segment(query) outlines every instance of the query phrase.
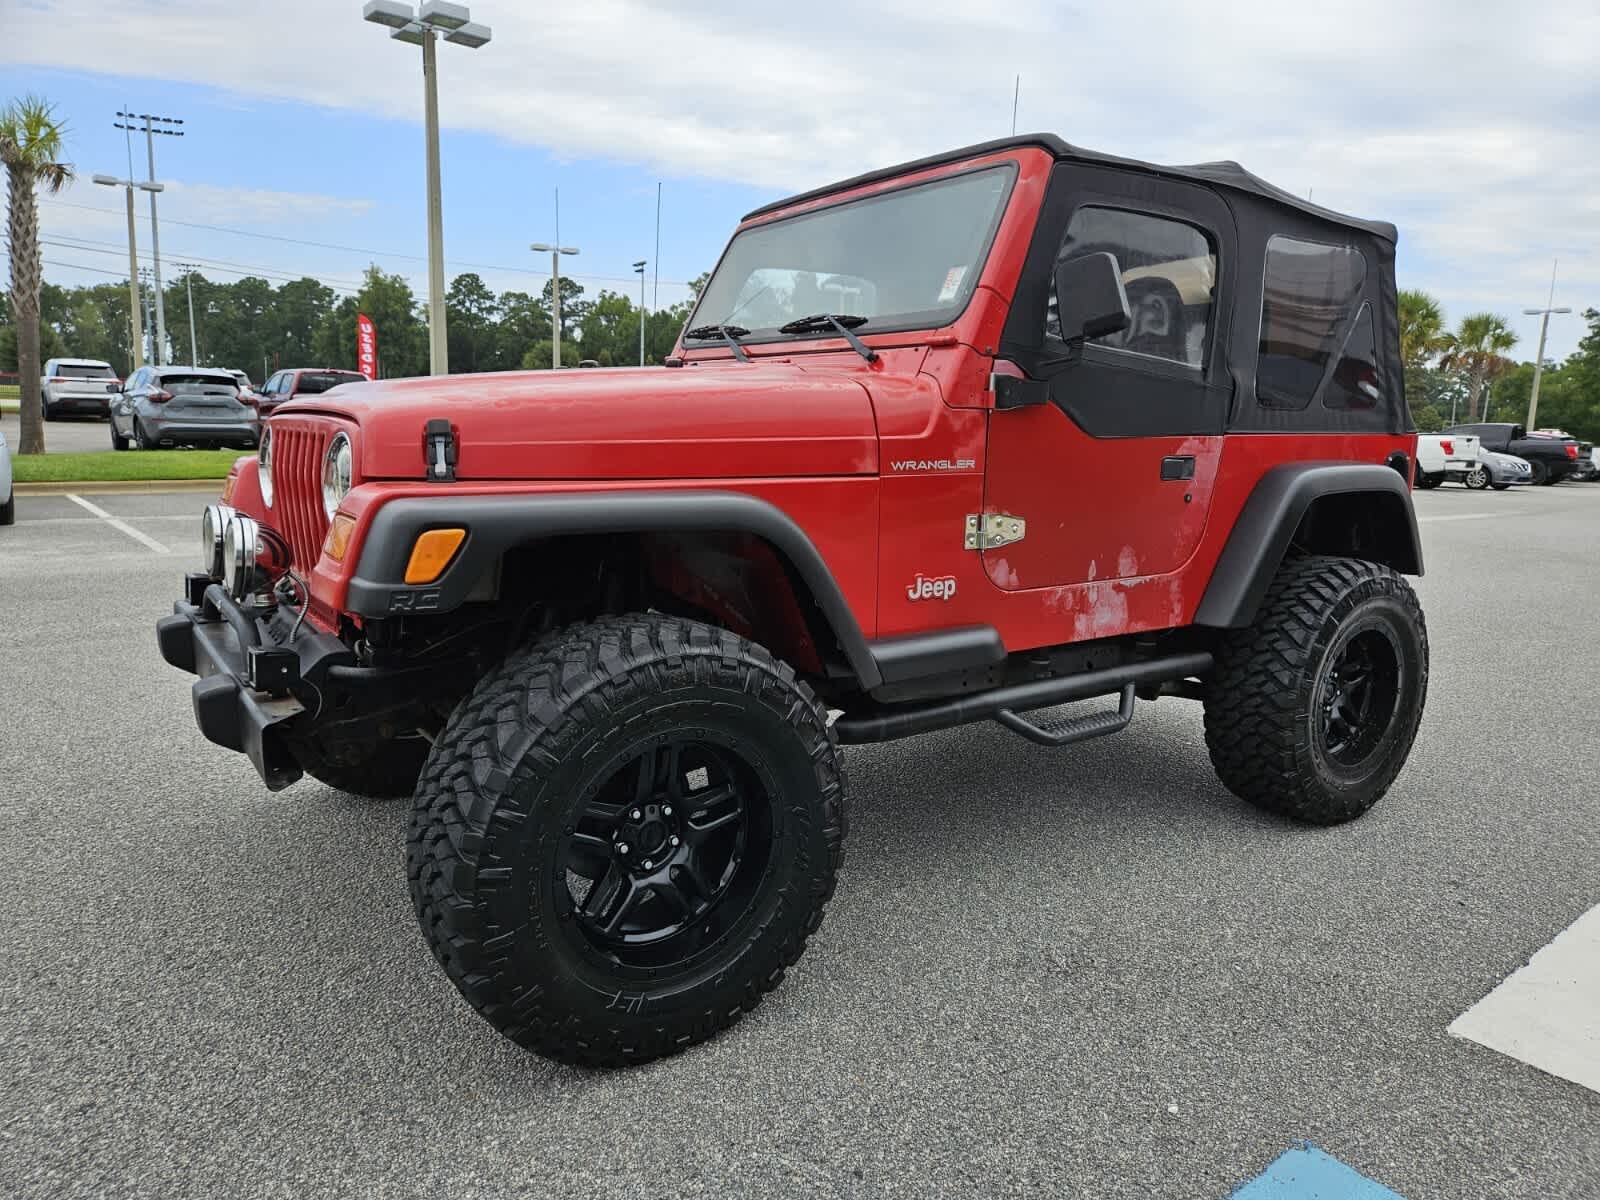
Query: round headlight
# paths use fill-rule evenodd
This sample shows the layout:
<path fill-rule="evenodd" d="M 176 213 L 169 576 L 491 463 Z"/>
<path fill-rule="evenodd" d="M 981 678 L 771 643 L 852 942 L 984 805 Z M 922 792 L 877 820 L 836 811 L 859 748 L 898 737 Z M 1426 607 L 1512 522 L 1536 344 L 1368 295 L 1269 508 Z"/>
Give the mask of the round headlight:
<path fill-rule="evenodd" d="M 273 502 L 272 467 L 272 433 L 270 424 L 262 429 L 258 451 L 259 485 L 264 504 L 269 508 Z"/>
<path fill-rule="evenodd" d="M 237 600 L 245 600 L 255 586 L 255 564 L 259 534 L 258 523 L 248 517 L 236 514 L 226 522 L 223 535 L 223 581 L 229 593 Z"/>
<path fill-rule="evenodd" d="M 352 450 L 349 438 L 342 432 L 333 437 L 324 458 L 321 482 L 323 506 L 327 517 L 331 520 L 338 506 L 350 489 L 352 480 Z"/>
<path fill-rule="evenodd" d="M 224 571 L 224 550 L 223 541 L 225 526 L 236 513 L 232 507 L 222 504 L 207 505 L 203 515 L 201 542 L 203 570 L 211 579 L 221 579 Z"/>

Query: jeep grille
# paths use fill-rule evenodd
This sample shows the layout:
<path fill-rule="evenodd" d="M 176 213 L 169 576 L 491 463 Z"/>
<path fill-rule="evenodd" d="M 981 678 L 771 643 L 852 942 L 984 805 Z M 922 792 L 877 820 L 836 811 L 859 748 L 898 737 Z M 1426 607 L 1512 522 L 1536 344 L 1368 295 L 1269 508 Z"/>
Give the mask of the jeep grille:
<path fill-rule="evenodd" d="M 288 417 L 276 417 L 271 420 L 274 500 L 272 525 L 288 539 L 293 552 L 293 566 L 302 574 L 309 572 L 318 560 L 328 524 L 321 501 L 321 466 L 326 447 L 337 430 L 322 423 Z"/>

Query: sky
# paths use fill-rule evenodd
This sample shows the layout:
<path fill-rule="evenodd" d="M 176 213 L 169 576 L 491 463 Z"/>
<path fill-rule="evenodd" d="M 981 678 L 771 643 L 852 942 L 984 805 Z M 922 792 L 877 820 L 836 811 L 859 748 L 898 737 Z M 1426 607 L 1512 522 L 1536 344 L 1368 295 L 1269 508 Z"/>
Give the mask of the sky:
<path fill-rule="evenodd" d="M 1393 221 L 1400 228 L 1399 285 L 1433 292 L 1451 320 L 1485 309 L 1511 317 L 1521 359 L 1534 356 L 1539 320 L 1520 311 L 1545 305 L 1556 259 L 1555 305 L 1600 308 L 1600 8 L 1593 0 L 1547 0 L 1537 8 L 1478 0 L 1355 0 L 1335 8 L 1251 0 L 1207 4 L 1148 0 L 1136 6 L 1024 0 L 859 0 L 855 3 L 594 0 L 555 6 L 523 0 L 478 0 L 471 15 L 494 30 L 487 47 L 439 46 L 446 276 L 474 269 L 494 289 L 540 290 L 550 267 L 527 246 L 539 241 L 559 238 L 582 252 L 562 265 L 593 294 L 605 287 L 639 296 L 633 261 L 650 259 L 648 295 L 670 304 L 712 264 L 742 214 L 770 200 L 873 168 L 1010 133 L 1015 95 L 1018 132 L 1048 131 L 1095 150 L 1170 163 L 1233 159 L 1282 187 L 1346 212 Z M 426 290 L 421 51 L 360 20 L 360 0 L 0 0 L 0 98 L 34 91 L 55 102 L 69 127 L 68 156 L 83 178 L 41 207 L 47 279 L 69 285 L 126 276 L 126 227 L 122 196 L 88 181 L 92 173 L 128 174 L 128 146 L 113 125 L 118 108 L 183 118 L 185 137 L 156 140 L 163 264 L 192 261 L 213 278 L 313 276 L 348 293 L 371 261 Z M 1584 332 L 1578 315 L 1552 317 L 1548 355 L 1563 358 Z M 149 215 L 141 202 L 140 250 L 149 254 Z M 132 148 L 139 177 L 147 167 L 142 135 Z"/>

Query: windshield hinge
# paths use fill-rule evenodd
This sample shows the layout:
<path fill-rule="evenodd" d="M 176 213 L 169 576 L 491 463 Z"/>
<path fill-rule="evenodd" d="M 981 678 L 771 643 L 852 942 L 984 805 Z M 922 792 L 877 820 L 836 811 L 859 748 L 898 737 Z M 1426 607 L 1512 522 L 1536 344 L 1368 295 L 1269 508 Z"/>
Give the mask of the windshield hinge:
<path fill-rule="evenodd" d="M 424 437 L 424 446 L 427 477 L 430 481 L 443 482 L 452 482 L 456 480 L 456 468 L 458 453 L 456 438 L 449 421 L 444 419 L 431 419 L 426 422 Z"/>
<path fill-rule="evenodd" d="M 1026 534 L 1026 521 L 1022 518 L 1003 513 L 968 514 L 965 519 L 964 548 L 970 550 L 986 550 L 999 548 L 1023 540 Z"/>

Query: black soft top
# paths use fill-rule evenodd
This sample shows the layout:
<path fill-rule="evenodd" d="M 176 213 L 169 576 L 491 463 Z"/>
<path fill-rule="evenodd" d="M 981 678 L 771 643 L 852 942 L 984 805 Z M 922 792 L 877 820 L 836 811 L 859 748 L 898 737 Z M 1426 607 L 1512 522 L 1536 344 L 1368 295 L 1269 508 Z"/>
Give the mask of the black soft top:
<path fill-rule="evenodd" d="M 1053 134 L 1041 133 L 1015 136 L 972 145 L 890 167 L 879 169 L 765 205 L 747 214 L 745 220 L 766 215 L 789 206 L 932 167 L 1022 147 L 1044 148 L 1059 160 L 1072 160 L 1143 172 L 1161 177 L 1193 181 L 1221 189 L 1248 194 L 1323 220 L 1364 232 L 1393 246 L 1397 240 L 1397 230 L 1391 223 L 1357 218 L 1315 204 L 1275 186 L 1230 160 L 1182 166 L 1167 166 L 1101 153 L 1072 145 Z"/>

